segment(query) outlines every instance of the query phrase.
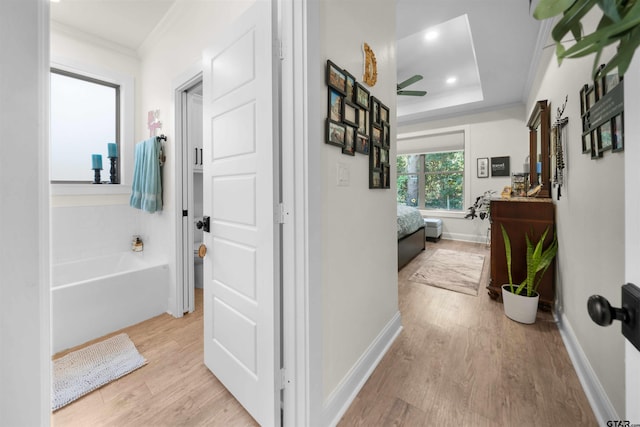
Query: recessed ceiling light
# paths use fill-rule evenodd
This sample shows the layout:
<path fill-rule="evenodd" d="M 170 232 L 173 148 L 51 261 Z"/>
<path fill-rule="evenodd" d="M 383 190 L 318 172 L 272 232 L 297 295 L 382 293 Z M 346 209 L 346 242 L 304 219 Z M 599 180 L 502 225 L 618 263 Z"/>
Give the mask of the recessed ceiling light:
<path fill-rule="evenodd" d="M 425 35 L 425 40 L 428 41 L 432 41 L 438 38 L 439 37 L 439 33 L 438 32 L 434 30 L 429 30 L 431 31 L 427 31 Z"/>
<path fill-rule="evenodd" d="M 457 82 L 457 77 L 451 76 L 446 79 L 446 83 L 450 85 L 451 85 Z"/>

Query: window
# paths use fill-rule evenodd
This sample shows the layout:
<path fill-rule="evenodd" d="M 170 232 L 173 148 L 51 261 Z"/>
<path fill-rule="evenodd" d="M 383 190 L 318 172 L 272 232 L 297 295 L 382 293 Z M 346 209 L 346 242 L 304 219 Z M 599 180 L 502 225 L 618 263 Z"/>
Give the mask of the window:
<path fill-rule="evenodd" d="M 120 85 L 57 69 L 51 68 L 51 87 L 50 178 L 52 183 L 88 183 L 93 181 L 92 160 L 92 154 L 101 154 L 103 158 L 101 181 L 109 181 L 110 162 L 107 156 L 107 144 L 115 142 L 120 154 Z M 117 182 L 119 182 L 120 156 L 116 160 Z"/>
<path fill-rule="evenodd" d="M 464 149 L 463 150 L 449 151 L 401 155 L 397 155 L 397 203 L 424 209 L 456 211 L 462 211 L 464 206 Z"/>

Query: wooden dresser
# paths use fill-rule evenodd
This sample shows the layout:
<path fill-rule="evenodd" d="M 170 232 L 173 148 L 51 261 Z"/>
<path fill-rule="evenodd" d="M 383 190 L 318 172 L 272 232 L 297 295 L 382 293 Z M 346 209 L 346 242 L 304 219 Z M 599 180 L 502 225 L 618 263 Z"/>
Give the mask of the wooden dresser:
<path fill-rule="evenodd" d="M 551 228 L 545 240 L 545 248 L 552 242 L 555 225 L 555 207 L 551 199 L 525 198 L 513 198 L 508 200 L 498 199 L 491 201 L 491 264 L 490 281 L 487 287 L 490 297 L 497 298 L 501 293 L 501 286 L 508 283 L 508 277 L 504 243 L 500 225 L 503 225 L 510 238 L 512 249 L 512 274 L 514 283 L 521 283 L 526 275 L 526 245 L 525 234 L 529 232 L 529 237 L 534 245 L 542 235 L 547 227 Z M 555 258 L 553 263 L 544 274 L 539 289 L 540 296 L 539 305 L 541 309 L 551 309 L 554 303 L 555 289 Z"/>

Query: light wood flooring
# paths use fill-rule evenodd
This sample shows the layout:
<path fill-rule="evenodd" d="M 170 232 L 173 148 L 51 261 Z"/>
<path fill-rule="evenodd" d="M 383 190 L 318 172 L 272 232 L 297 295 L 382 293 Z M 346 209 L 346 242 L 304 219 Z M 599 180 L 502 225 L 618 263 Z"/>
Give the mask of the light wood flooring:
<path fill-rule="evenodd" d="M 541 312 L 535 325 L 519 325 L 504 316 L 501 304 L 490 299 L 483 288 L 488 280 L 489 252 L 485 245 L 442 240 L 437 243 L 427 243 L 427 250 L 399 272 L 399 302 L 404 330 L 374 372 L 340 422 L 340 426 L 588 426 L 597 424 L 571 364 L 551 315 Z M 59 410 L 52 415 L 52 426 L 256 426 L 255 422 L 203 364 L 202 294 L 196 292 L 196 312 L 179 319 L 165 314 L 117 332 L 126 332 L 148 361 L 147 365 Z M 458 250 L 485 254 L 485 262 L 478 296 L 469 296 L 408 281 L 408 277 L 438 248 Z"/>
<path fill-rule="evenodd" d="M 404 330 L 382 360 L 343 417 L 340 426 L 597 426 L 596 420 L 574 370 L 551 314 L 539 313 L 535 325 L 525 325 L 514 322 L 504 316 L 501 303 L 491 300 L 484 289 L 489 279 L 489 250 L 485 245 L 442 240 L 436 243 L 427 242 L 427 249 L 399 272 L 399 302 Z M 470 296 L 409 281 L 409 277 L 439 248 L 485 254 L 485 261 L 478 296 Z"/>

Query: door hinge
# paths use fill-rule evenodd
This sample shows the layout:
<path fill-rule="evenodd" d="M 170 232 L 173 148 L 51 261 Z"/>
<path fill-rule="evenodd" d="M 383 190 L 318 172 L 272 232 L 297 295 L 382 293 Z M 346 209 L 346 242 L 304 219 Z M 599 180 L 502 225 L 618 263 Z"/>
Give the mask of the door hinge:
<path fill-rule="evenodd" d="M 284 50 L 284 45 L 282 40 L 279 40 L 279 58 L 280 60 L 284 60 L 285 59 Z"/>
<path fill-rule="evenodd" d="M 188 216 L 188 210 L 183 210 L 182 212 L 182 216 L 184 217 Z"/>
<path fill-rule="evenodd" d="M 286 210 L 282 202 L 277 205 L 276 212 L 276 223 L 280 224 L 284 224 L 286 222 L 286 218 L 289 214 Z"/>

